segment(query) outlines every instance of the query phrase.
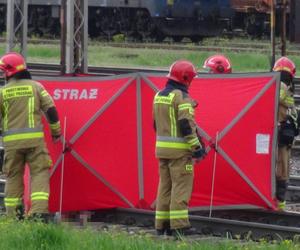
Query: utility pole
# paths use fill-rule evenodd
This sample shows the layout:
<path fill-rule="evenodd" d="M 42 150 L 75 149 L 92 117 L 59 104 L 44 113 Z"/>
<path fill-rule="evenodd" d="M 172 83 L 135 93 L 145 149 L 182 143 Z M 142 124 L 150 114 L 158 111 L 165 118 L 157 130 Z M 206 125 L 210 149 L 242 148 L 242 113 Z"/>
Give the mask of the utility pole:
<path fill-rule="evenodd" d="M 290 38 L 290 42 L 300 43 L 300 14 L 299 16 L 300 10 L 300 1 L 298 0 L 290 0 L 290 16 L 289 20 L 290 24 L 290 32 L 289 36 Z"/>
<path fill-rule="evenodd" d="M 67 22 L 66 35 L 66 73 L 87 73 L 88 69 L 87 53 L 88 41 L 88 1 L 84 0 L 67 0 L 66 17 Z"/>
<path fill-rule="evenodd" d="M 6 29 L 7 33 L 6 40 L 7 45 L 6 50 L 8 52 L 15 50 L 19 47 L 18 51 L 26 58 L 27 56 L 27 42 L 28 20 L 28 0 L 7 0 L 7 20 Z"/>
<path fill-rule="evenodd" d="M 60 47 L 61 59 L 60 58 L 61 73 L 62 75 L 66 74 L 66 41 L 67 27 L 66 12 L 67 0 L 61 0 L 60 18 L 61 32 L 61 43 Z"/>
<path fill-rule="evenodd" d="M 270 29 L 271 45 L 271 71 L 273 67 L 275 62 L 275 58 L 276 50 L 275 52 L 276 46 L 275 32 L 276 14 L 276 0 L 271 0 L 271 6 L 270 21 L 270 25 L 271 31 Z"/>
<path fill-rule="evenodd" d="M 288 5 L 286 0 L 281 0 L 280 4 L 281 14 L 281 56 L 286 56 L 286 24 L 287 26 L 286 17 L 286 10 L 288 6 Z"/>

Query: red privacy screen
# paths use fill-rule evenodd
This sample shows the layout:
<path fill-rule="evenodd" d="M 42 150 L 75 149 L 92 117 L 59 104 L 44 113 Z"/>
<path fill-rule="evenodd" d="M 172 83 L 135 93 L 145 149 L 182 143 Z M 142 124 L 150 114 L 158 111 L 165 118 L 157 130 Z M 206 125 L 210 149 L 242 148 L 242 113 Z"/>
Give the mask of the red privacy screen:
<path fill-rule="evenodd" d="M 57 106 L 65 138 L 65 149 L 62 142 L 53 146 L 47 125 L 45 123 L 47 144 L 54 164 L 51 170 L 51 184 L 50 207 L 51 211 L 73 211 L 120 207 L 127 208 L 131 207 L 149 209 L 154 209 L 158 182 L 158 162 L 155 156 L 155 133 L 153 129 L 152 110 L 152 103 L 155 93 L 164 87 L 166 80 L 164 75 L 135 74 L 108 78 L 93 78 L 89 77 L 71 78 L 55 78 L 39 79 L 52 96 Z M 191 95 L 199 104 L 196 110 L 196 118 L 200 132 L 204 139 L 208 150 L 206 158 L 195 166 L 194 188 L 190 205 L 191 209 L 244 208 L 258 207 L 272 209 L 276 206 L 274 199 L 274 182 L 277 106 L 278 102 L 279 80 L 277 74 L 268 73 L 264 74 L 233 74 L 229 76 L 204 75 L 194 80 L 190 90 Z"/>

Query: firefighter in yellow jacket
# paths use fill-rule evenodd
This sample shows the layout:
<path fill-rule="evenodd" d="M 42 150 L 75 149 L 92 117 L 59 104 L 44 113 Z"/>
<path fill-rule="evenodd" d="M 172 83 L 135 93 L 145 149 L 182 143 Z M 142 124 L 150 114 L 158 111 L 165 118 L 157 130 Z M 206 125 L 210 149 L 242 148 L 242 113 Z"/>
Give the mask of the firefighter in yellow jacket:
<path fill-rule="evenodd" d="M 274 65 L 273 71 L 277 71 L 281 73 L 281 79 L 280 96 L 278 112 L 278 124 L 279 128 L 278 139 L 278 150 L 276 172 L 276 196 L 279 202 L 278 206 L 280 210 L 285 208 L 285 195 L 287 187 L 287 183 L 289 178 L 289 163 L 291 151 L 291 147 L 293 143 L 294 139 L 298 132 L 297 117 L 297 112 L 295 108 L 295 103 L 293 95 L 294 90 L 293 79 L 296 73 L 296 69 L 295 65 L 288 57 L 282 57 L 276 61 Z"/>
<path fill-rule="evenodd" d="M 25 165 L 27 162 L 30 168 L 31 186 L 30 185 L 32 206 L 29 214 L 33 217 L 40 217 L 47 220 L 48 216 L 49 180 L 49 169 L 51 162 L 44 140 L 44 136 L 42 122 L 42 115 L 45 114 L 50 125 L 53 141 L 57 143 L 61 134 L 61 130 L 57 110 L 51 97 L 41 84 L 35 81 L 31 80 L 31 75 L 27 70 L 24 58 L 18 53 L 12 52 L 4 55 L 0 60 L 0 68 L 4 73 L 7 83 L 4 87 L 0 89 L 0 105 L 2 125 L 2 133 L 5 152 L 5 157 L 3 171 L 7 178 L 5 190 L 5 199 L 4 199 L 7 215 L 13 217 L 17 215 L 15 210 L 22 205 L 23 190 L 24 188 L 23 178 Z"/>
<path fill-rule="evenodd" d="M 159 160 L 159 173 L 160 177 L 156 205 L 155 225 L 158 235 L 169 234 L 190 234 L 190 223 L 188 217 L 188 203 L 192 194 L 194 172 L 193 165 L 193 160 L 199 160 L 205 155 L 205 151 L 202 147 L 196 132 L 196 124 L 194 120 L 194 113 L 195 103 L 190 97 L 188 93 L 188 89 L 193 79 L 197 74 L 194 66 L 190 61 L 180 60 L 174 63 L 171 67 L 168 76 L 168 80 L 165 89 L 157 93 L 154 99 L 153 106 L 154 125 L 156 130 L 156 156 Z"/>

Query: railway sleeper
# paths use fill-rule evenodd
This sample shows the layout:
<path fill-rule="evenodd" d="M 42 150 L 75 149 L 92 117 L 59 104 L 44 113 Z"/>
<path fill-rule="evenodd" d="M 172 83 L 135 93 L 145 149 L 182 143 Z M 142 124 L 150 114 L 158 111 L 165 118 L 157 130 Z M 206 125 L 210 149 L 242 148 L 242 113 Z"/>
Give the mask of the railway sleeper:
<path fill-rule="evenodd" d="M 216 236 L 227 237 L 235 239 L 239 239 L 242 237 L 246 238 L 250 238 L 254 240 L 258 240 L 262 239 L 266 240 L 270 239 L 280 241 L 284 239 L 293 239 L 300 234 L 300 228 L 293 227 L 289 226 L 283 226 L 270 224 L 266 224 L 254 222 L 248 222 L 230 219 L 214 218 L 210 218 L 202 216 L 191 214 L 190 218 L 192 226 L 196 228 L 199 233 L 204 235 L 208 235 L 208 234 Z M 130 217 L 134 217 L 137 225 L 142 225 L 148 220 L 154 220 L 154 212 L 152 211 L 136 209 L 114 209 L 116 210 L 105 211 L 114 216 L 114 223 L 120 223 L 124 222 L 124 218 Z"/>

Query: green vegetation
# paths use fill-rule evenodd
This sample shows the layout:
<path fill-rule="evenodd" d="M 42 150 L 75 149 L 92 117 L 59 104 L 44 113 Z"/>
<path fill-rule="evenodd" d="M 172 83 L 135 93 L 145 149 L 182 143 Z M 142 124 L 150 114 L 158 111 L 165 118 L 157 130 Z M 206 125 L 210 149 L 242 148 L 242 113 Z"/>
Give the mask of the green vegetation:
<path fill-rule="evenodd" d="M 212 242 L 208 240 L 200 242 L 193 241 L 166 239 L 156 238 L 150 235 L 144 234 L 129 234 L 115 230 L 106 232 L 93 229 L 77 229 L 66 226 L 62 226 L 51 224 L 47 225 L 35 222 L 20 222 L 4 219 L 0 219 L 0 249 L 7 250 L 46 250 L 50 249 L 61 250 L 108 250 L 112 249 L 125 250 L 171 250 L 175 249 L 186 250 L 196 250 L 200 249 L 207 250 L 237 250 L 242 249 L 246 250 L 259 249 L 271 249 L 286 250 L 284 249 L 294 250 L 299 249 L 300 245 L 288 241 L 284 241 L 280 244 L 269 244 L 263 240 L 259 243 L 249 242 L 250 243 L 228 241 Z"/>
<path fill-rule="evenodd" d="M 207 57 L 216 53 L 218 53 L 213 51 L 202 51 L 188 50 L 195 45 L 190 44 L 186 45 L 186 49 L 176 50 L 141 48 L 126 48 L 112 47 L 105 43 L 92 42 L 89 46 L 88 53 L 89 65 L 98 66 L 134 67 L 162 68 L 167 69 L 176 59 L 187 59 L 193 62 L 198 67 L 200 71 L 204 61 Z M 235 72 L 249 72 L 270 71 L 270 57 L 266 54 L 241 52 L 237 53 L 231 52 L 224 52 L 231 60 Z M 59 64 L 60 59 L 60 48 L 59 44 L 55 45 L 51 44 L 29 44 L 28 49 L 28 62 L 53 63 Z M 300 69 L 300 56 L 291 56 L 290 58 L 295 62 L 298 69 Z M 5 45 L 0 43 L 0 54 L 3 54 L 5 50 Z M 116 37 L 115 39 L 119 41 L 123 39 L 122 37 Z"/>

